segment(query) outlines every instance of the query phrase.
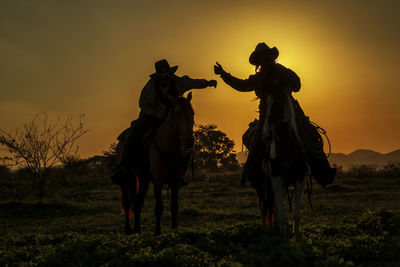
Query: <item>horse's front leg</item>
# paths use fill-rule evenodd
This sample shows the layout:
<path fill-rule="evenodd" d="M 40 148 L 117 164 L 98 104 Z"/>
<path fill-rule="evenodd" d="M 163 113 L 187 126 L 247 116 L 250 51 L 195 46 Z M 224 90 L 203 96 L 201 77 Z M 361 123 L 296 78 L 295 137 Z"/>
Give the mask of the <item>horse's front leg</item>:
<path fill-rule="evenodd" d="M 125 224 L 124 231 L 126 235 L 129 235 L 133 233 L 131 228 L 130 225 L 129 217 L 131 206 L 131 201 L 129 193 L 130 190 L 127 185 L 123 185 L 122 187 L 121 185 L 122 201 L 123 207 L 125 215 Z"/>
<path fill-rule="evenodd" d="M 144 178 L 146 179 L 140 179 L 141 182 L 139 184 L 139 179 L 137 179 L 136 186 L 135 190 L 137 191 L 135 195 L 134 203 L 133 207 L 134 211 L 134 233 L 140 233 L 141 231 L 141 226 L 140 222 L 141 218 L 141 212 L 144 202 L 145 195 L 146 195 L 148 190 L 149 182 L 148 178 Z"/>
<path fill-rule="evenodd" d="M 298 240 L 299 238 L 300 240 L 299 227 L 301 217 L 300 212 L 302 195 L 304 191 L 305 183 L 305 182 L 304 178 L 302 182 L 296 181 L 294 188 L 294 201 L 295 207 L 294 205 L 293 222 L 293 232 Z"/>
<path fill-rule="evenodd" d="M 265 192 L 266 194 L 264 186 L 260 187 L 259 186 L 256 190 L 257 198 L 257 202 L 259 210 L 261 217 L 261 221 L 263 225 L 268 224 L 266 218 L 267 207 L 265 197 L 266 199 Z"/>
<path fill-rule="evenodd" d="M 287 234 L 289 229 L 288 224 L 288 220 L 286 211 L 284 203 L 284 182 L 281 176 L 271 176 L 271 180 L 275 199 L 275 205 L 277 213 L 277 223 L 278 223 L 281 230 L 284 234 Z"/>
<path fill-rule="evenodd" d="M 178 207 L 179 209 L 178 202 L 178 193 L 179 187 L 176 183 L 175 185 L 170 186 L 171 192 L 171 208 L 170 206 L 171 213 L 172 225 L 172 229 L 176 229 L 177 227 L 177 223 Z"/>
<path fill-rule="evenodd" d="M 156 184 L 155 182 L 154 187 L 155 206 L 156 225 L 155 235 L 157 235 L 161 234 L 161 216 L 163 212 L 162 197 L 162 184 Z"/>

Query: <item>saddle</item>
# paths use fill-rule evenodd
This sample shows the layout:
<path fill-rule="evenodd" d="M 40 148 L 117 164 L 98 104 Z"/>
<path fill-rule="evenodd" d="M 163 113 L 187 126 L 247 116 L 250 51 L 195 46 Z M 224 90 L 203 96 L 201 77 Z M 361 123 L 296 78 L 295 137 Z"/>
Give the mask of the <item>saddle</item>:
<path fill-rule="evenodd" d="M 130 158 L 133 163 L 133 168 L 138 166 L 143 167 L 143 166 L 147 167 L 148 163 L 145 159 L 147 159 L 149 145 L 154 135 L 155 129 L 147 129 L 144 133 L 140 138 L 142 142 L 139 142 L 140 146 L 135 148 Z M 124 130 L 117 138 L 118 141 L 116 149 L 116 163 L 118 166 L 121 162 L 124 149 L 126 149 L 126 143 L 129 137 L 133 134 L 135 123 L 133 120 L 130 127 Z"/>
<path fill-rule="evenodd" d="M 249 124 L 249 128 L 245 132 L 242 137 L 242 142 L 244 146 L 248 149 L 249 153 L 246 162 L 244 163 L 241 184 L 244 185 L 247 179 L 251 183 L 252 187 L 256 188 L 259 182 L 260 176 L 261 178 L 263 173 L 262 166 L 262 159 L 265 154 L 265 144 L 260 140 L 255 140 L 256 138 L 257 125 L 260 120 L 256 119 Z"/>
<path fill-rule="evenodd" d="M 305 149 L 307 160 L 312 176 L 319 185 L 324 186 L 333 183 L 336 173 L 336 169 L 331 167 L 323 149 L 324 142 L 322 137 L 317 128 L 310 122 L 309 117 L 305 116 L 298 103 L 295 103 L 296 121 L 297 127 Z M 269 153 L 265 153 L 269 150 L 267 144 L 260 145 L 261 140 L 256 140 L 257 123 L 260 122 L 256 119 L 250 123 L 248 128 L 242 137 L 243 143 L 249 150 L 249 155 L 243 169 L 242 185 L 247 180 L 254 184 L 257 175 L 253 173 L 259 174 L 262 166 L 261 161 L 262 157 Z"/>
<path fill-rule="evenodd" d="M 253 122 L 249 123 L 249 127 L 245 132 L 242 137 L 242 142 L 245 147 L 249 149 L 253 138 L 255 136 L 256 128 L 258 121 L 258 119 L 255 119 Z"/>

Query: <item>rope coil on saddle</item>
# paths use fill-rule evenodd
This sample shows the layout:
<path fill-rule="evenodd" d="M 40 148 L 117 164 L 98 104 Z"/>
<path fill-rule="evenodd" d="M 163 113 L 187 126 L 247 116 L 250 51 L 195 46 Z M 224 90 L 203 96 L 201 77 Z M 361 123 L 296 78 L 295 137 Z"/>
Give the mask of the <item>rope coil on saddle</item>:
<path fill-rule="evenodd" d="M 307 170 L 307 174 L 308 178 L 306 181 L 306 185 L 308 197 L 308 202 L 311 209 L 312 211 L 312 203 L 311 198 L 313 190 L 312 178 L 312 174 L 310 169 L 308 165 Z M 327 131 L 316 123 L 310 120 L 309 119 L 310 124 L 314 126 L 315 127 L 319 134 L 325 136 L 326 139 L 328 143 L 329 149 L 329 153 L 328 151 L 327 157 L 329 157 L 331 153 L 331 144 L 329 139 L 327 135 Z M 312 148 L 315 152 L 320 150 L 319 145 L 318 143 L 314 143 L 308 142 L 308 146 Z M 324 142 L 324 141 L 322 137 L 321 138 L 320 140 L 323 148 Z"/>
<path fill-rule="evenodd" d="M 331 153 L 331 144 L 329 139 L 327 135 L 327 131 L 323 128 L 321 127 L 316 123 L 310 120 L 309 122 L 314 126 L 321 135 L 325 136 L 326 139 L 328 143 L 329 149 L 329 153 L 328 151 L 327 157 L 329 157 Z M 324 145 L 324 141 L 325 140 L 321 139 L 322 145 Z"/>

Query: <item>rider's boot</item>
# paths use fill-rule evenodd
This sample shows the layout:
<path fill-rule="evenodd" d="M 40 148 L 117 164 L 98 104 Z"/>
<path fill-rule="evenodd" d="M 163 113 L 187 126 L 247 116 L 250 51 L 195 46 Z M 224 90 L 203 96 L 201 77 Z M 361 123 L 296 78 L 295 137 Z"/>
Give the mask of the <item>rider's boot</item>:
<path fill-rule="evenodd" d="M 253 176 L 256 176 L 260 169 L 262 165 L 262 159 L 265 154 L 265 146 L 264 142 L 261 141 L 256 143 L 251 147 L 250 147 L 248 156 L 246 161 L 243 166 L 243 171 L 241 181 L 241 185 L 244 186 L 247 180 L 250 180 L 256 177 Z"/>
<path fill-rule="evenodd" d="M 325 153 L 323 149 L 323 140 L 316 126 L 311 123 L 309 119 L 304 113 L 297 100 L 292 97 L 293 108 L 295 112 L 297 125 L 304 144 L 305 150 L 312 175 L 317 182 L 320 186 L 325 186 L 333 183 L 337 170 L 336 168 L 331 168 L 329 162 Z"/>
<path fill-rule="evenodd" d="M 127 136 L 123 146 L 122 154 L 120 163 L 111 173 L 111 179 L 115 184 L 120 185 L 122 182 L 124 175 L 128 171 L 130 171 L 135 164 L 140 161 L 140 156 L 142 155 L 143 143 L 143 137 L 145 133 L 155 128 L 158 122 L 157 119 L 146 116 L 139 116 L 139 118 L 132 124 L 131 129 L 131 133 Z"/>
<path fill-rule="evenodd" d="M 324 187 L 333 183 L 337 170 L 335 167 L 331 168 L 325 154 L 323 155 L 319 154 L 321 156 L 312 158 L 310 156 L 308 161 L 309 163 L 311 174 L 317 182 L 320 185 Z"/>
<path fill-rule="evenodd" d="M 138 161 L 138 157 L 140 154 L 140 146 L 141 148 L 140 140 L 129 140 L 129 143 L 125 144 L 125 145 L 121 158 L 120 164 L 117 165 L 112 171 L 110 177 L 113 183 L 118 185 L 122 185 L 123 179 L 126 175 L 132 168 L 135 164 L 134 163 Z M 129 139 L 133 139 L 136 137 L 134 136 L 130 136 Z"/>

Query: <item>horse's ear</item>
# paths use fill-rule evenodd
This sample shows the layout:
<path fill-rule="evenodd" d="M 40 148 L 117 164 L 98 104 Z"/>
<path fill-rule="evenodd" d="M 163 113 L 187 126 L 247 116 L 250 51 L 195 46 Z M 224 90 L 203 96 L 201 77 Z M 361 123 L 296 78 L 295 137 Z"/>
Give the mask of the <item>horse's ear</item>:
<path fill-rule="evenodd" d="M 187 96 L 187 100 L 191 101 L 192 97 L 192 92 L 189 92 Z"/>

